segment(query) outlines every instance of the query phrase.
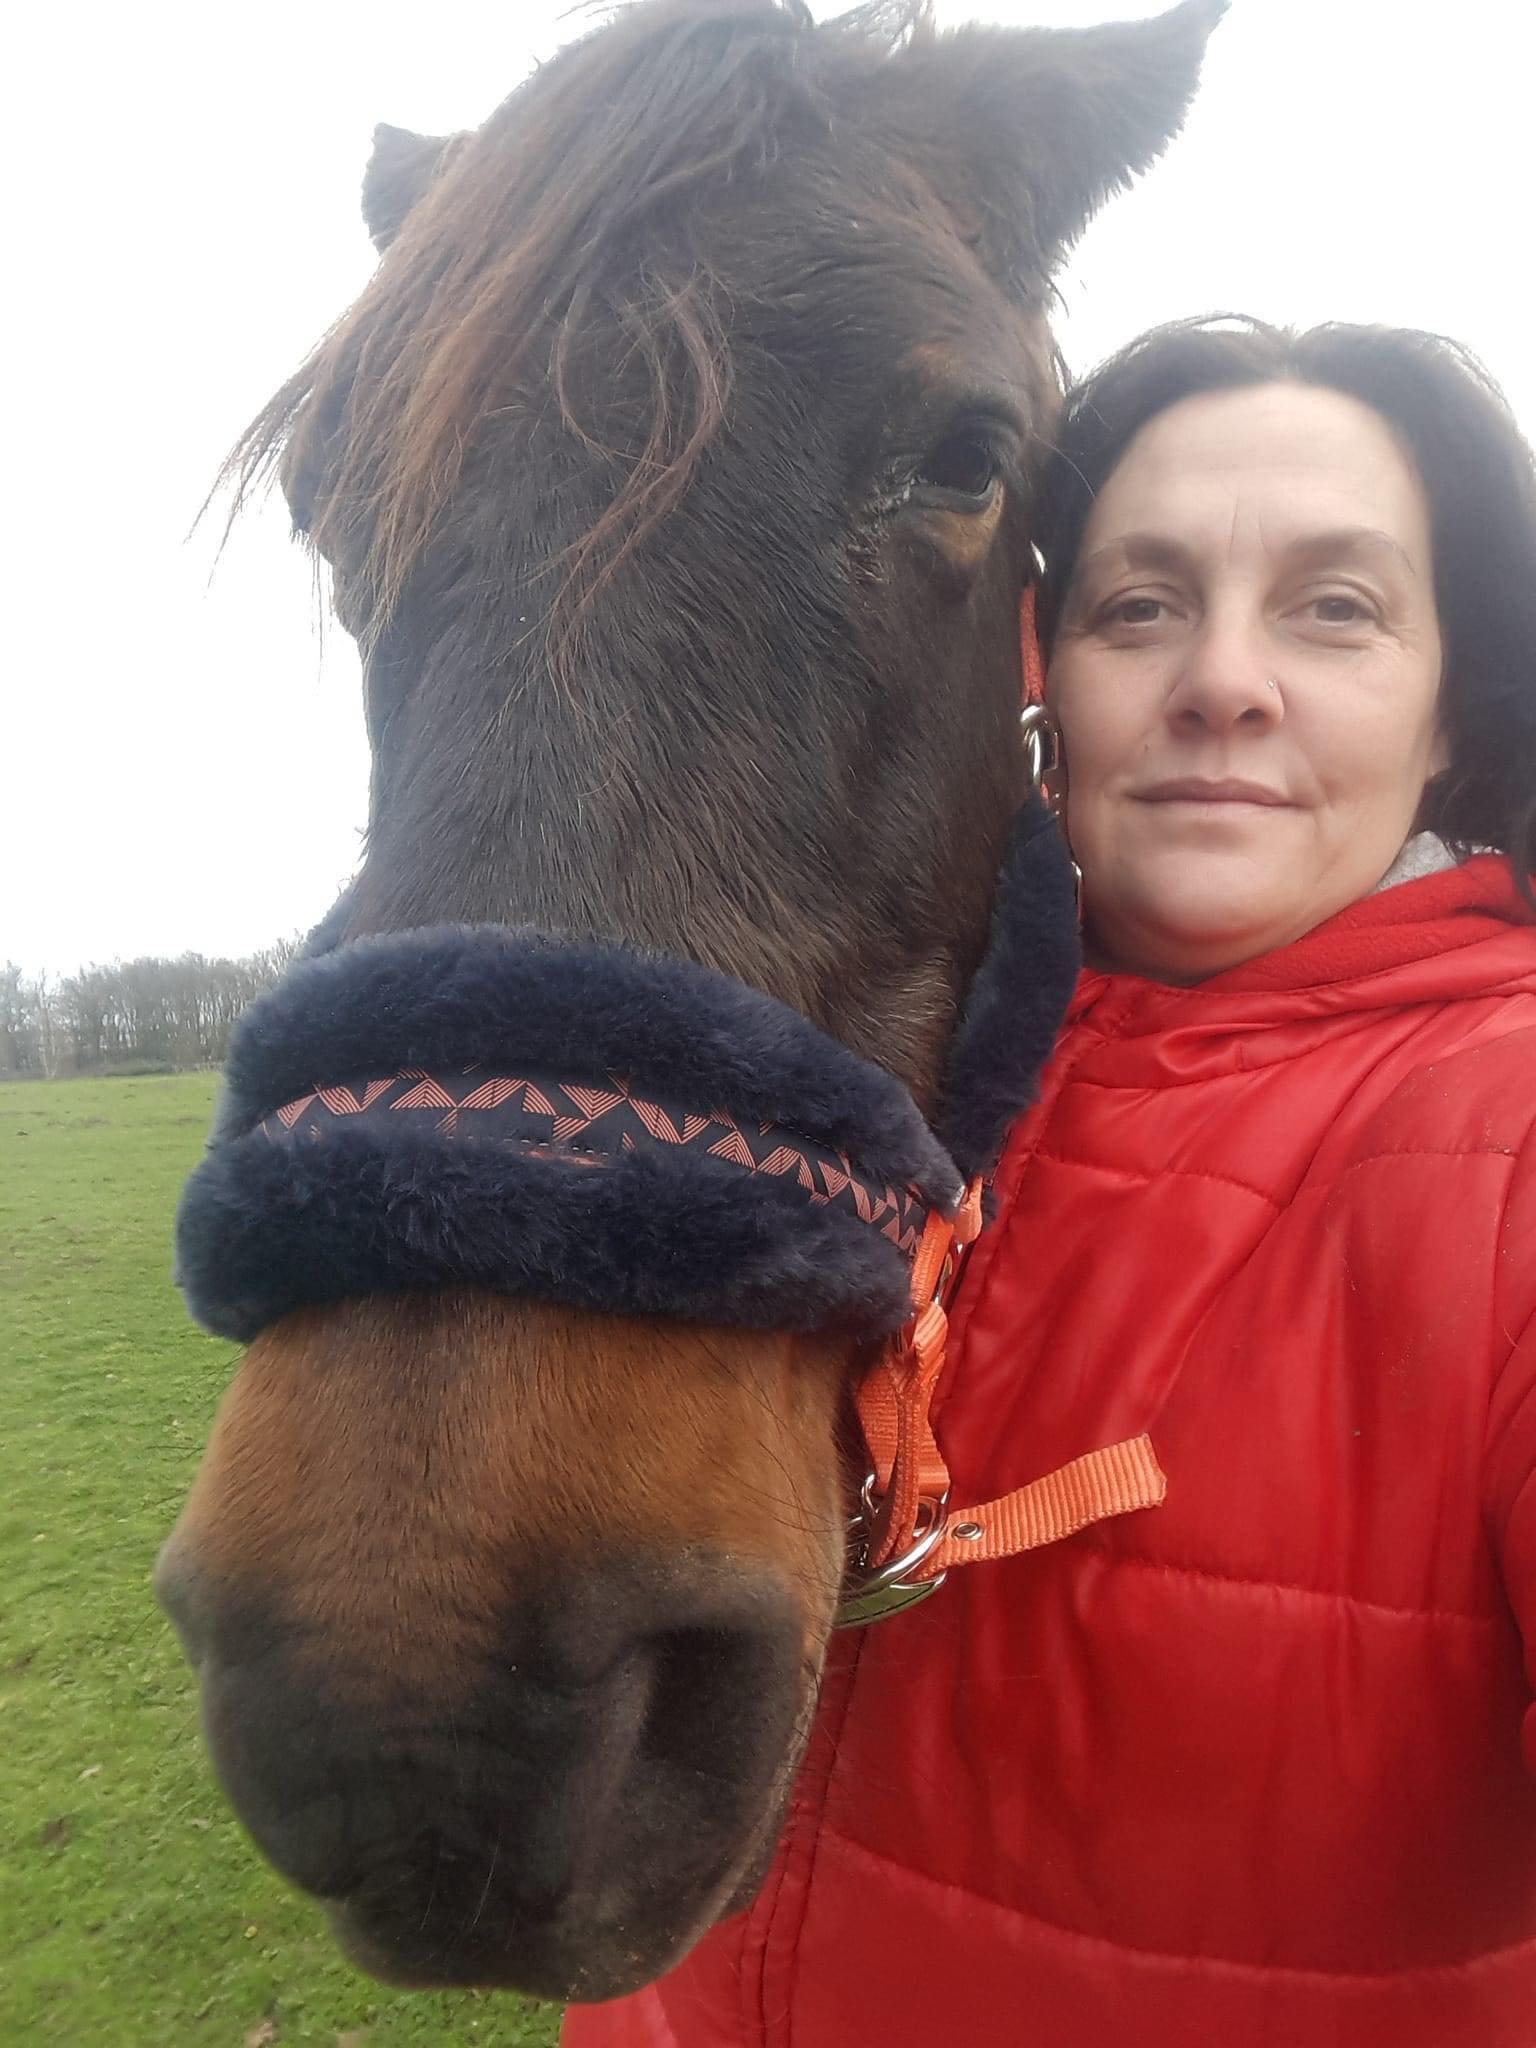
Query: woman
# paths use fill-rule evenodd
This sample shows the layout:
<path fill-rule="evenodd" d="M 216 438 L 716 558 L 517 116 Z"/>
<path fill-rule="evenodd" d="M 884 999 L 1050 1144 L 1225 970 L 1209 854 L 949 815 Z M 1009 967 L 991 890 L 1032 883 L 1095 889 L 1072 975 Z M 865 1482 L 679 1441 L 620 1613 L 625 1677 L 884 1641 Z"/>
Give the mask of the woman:
<path fill-rule="evenodd" d="M 653 1991 L 570 2026 L 575 2043 L 1008 2044 L 1092 2048 L 1529 2048 L 1536 2039 L 1536 1782 L 1527 1638 L 1536 1644 L 1536 845 L 1536 495 L 1530 458 L 1497 394 L 1451 345 L 1417 335 L 1331 327 L 1299 338 L 1230 321 L 1158 331 L 1113 360 L 1070 401 L 1045 494 L 1041 619 L 1069 780 L 1064 822 L 1083 874 L 1087 965 L 1039 1105 L 1015 1132 L 997 1180 L 998 1218 L 975 1251 L 955 1317 L 957 1360 L 939 1426 L 950 1462 L 986 1498 L 1146 1430 L 1169 1480 L 1166 1502 L 1030 1556 L 957 1575 L 934 1601 L 867 1634 L 829 1678 L 820 1733 L 779 1862 L 758 1902 Z"/>

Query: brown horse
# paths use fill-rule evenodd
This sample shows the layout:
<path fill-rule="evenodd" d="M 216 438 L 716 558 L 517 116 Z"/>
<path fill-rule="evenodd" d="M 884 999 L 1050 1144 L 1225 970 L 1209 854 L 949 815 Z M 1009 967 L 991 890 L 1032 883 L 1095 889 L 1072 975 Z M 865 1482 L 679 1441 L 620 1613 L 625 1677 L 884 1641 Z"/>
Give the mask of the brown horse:
<path fill-rule="evenodd" d="M 922 0 L 814 26 L 795 0 L 644 0 L 546 65 L 474 134 L 437 142 L 380 130 L 364 202 L 383 259 L 372 285 L 253 427 L 244 472 L 277 458 L 297 525 L 332 566 L 337 611 L 363 647 L 374 769 L 367 859 L 338 916 L 339 938 L 472 921 L 615 939 L 697 961 L 779 998 L 931 1102 L 958 1001 L 982 949 L 1001 850 L 1023 787 L 1016 617 L 1030 549 L 1030 477 L 1058 395 L 1047 317 L 1052 269 L 1099 201 L 1154 157 L 1180 122 L 1220 0 L 1189 0 L 1156 21 L 1083 33 L 932 29 Z M 301 1309 L 251 1343 L 157 1577 L 199 1675 L 208 1742 L 233 1804 L 279 1870 L 330 1904 L 343 1943 L 365 1967 L 399 1982 L 513 1984 L 555 1997 L 608 1998 L 661 1973 L 757 1883 L 810 1717 L 842 1570 L 847 1498 L 839 1419 L 853 1361 L 849 1340 L 627 1319 L 465 1287 Z"/>

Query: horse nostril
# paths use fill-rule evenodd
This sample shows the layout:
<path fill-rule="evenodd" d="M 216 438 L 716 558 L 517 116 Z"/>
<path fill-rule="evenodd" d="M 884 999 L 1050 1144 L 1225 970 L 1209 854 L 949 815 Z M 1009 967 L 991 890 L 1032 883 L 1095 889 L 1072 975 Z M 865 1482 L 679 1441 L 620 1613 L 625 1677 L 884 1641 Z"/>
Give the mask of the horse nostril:
<path fill-rule="evenodd" d="M 663 1765 L 708 1769 L 709 1774 L 733 1783 L 754 1776 L 754 1756 L 765 1748 L 758 1714 L 783 1689 L 783 1645 L 776 1637 L 761 1630 L 685 1626 L 651 1637 L 652 1671 L 650 1700 L 637 1746 L 640 1759 Z"/>

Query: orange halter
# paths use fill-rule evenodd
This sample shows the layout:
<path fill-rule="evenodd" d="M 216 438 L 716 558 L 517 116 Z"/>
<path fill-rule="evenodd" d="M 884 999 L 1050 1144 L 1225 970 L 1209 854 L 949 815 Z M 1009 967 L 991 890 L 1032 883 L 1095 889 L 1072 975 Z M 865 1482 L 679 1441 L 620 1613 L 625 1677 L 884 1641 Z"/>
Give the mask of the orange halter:
<path fill-rule="evenodd" d="M 934 1211 L 926 1223 L 911 1274 L 912 1318 L 880 1351 L 853 1396 L 871 1462 L 852 1533 L 854 1560 L 835 1619 L 839 1627 L 860 1625 L 898 1612 L 932 1593 L 951 1567 L 1016 1554 L 1061 1539 L 1100 1519 L 1161 1504 L 1167 1484 L 1146 1435 L 1092 1452 L 1010 1493 L 977 1506 L 952 1511 L 950 1473 L 933 1431 L 929 1412 L 946 1363 L 948 1308 L 964 1257 L 983 1226 L 983 1181 L 972 1180 L 952 1217 Z M 1043 666 L 1035 623 L 1034 585 L 1024 592 L 1021 609 L 1023 692 L 1032 779 L 1043 792 L 1045 775 L 1059 766 L 1043 720 Z"/>

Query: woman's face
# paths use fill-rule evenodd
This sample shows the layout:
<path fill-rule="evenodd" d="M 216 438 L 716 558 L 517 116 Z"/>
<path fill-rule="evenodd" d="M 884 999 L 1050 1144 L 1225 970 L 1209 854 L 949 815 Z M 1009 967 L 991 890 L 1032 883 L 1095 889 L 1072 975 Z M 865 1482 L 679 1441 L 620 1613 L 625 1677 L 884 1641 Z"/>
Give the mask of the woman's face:
<path fill-rule="evenodd" d="M 1171 982 L 1193 982 L 1288 943 L 1374 889 L 1412 831 L 1426 781 L 1448 761 L 1437 718 L 1442 651 L 1434 596 L 1429 507 L 1421 482 L 1389 425 L 1366 405 L 1327 389 L 1279 384 L 1189 398 L 1156 417 L 1133 441 L 1100 494 L 1085 533 L 1050 667 L 1048 696 L 1063 733 L 1068 773 L 1068 833 L 1082 871 L 1090 938 L 1103 963 Z"/>

